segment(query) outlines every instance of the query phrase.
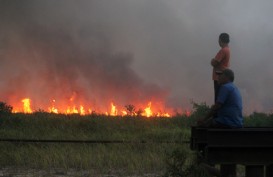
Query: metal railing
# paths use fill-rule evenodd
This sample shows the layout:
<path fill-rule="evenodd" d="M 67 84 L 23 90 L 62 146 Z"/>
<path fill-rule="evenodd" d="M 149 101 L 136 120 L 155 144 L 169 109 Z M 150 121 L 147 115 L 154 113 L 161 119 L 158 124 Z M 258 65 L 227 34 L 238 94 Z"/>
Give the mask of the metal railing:
<path fill-rule="evenodd" d="M 189 141 L 151 141 L 139 140 L 141 141 L 133 140 L 64 140 L 46 139 L 19 139 L 5 138 L 1 138 L 0 141 L 1 142 L 21 143 L 66 143 L 85 144 L 146 144 L 151 143 L 164 144 L 162 143 L 171 144 L 188 144 L 191 142 Z"/>

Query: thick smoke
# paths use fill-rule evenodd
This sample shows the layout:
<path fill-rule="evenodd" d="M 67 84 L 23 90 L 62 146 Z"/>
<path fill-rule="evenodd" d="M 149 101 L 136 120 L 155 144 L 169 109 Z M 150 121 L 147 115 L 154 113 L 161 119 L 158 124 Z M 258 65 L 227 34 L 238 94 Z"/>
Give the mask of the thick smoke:
<path fill-rule="evenodd" d="M 115 49 L 115 46 L 122 42 L 123 39 L 117 40 L 114 27 L 118 24 L 110 25 L 111 21 L 108 21 L 111 16 L 100 12 L 99 8 L 103 8 L 104 4 L 96 2 L 81 1 L 76 3 L 76 1 L 48 1 L 44 2 L 30 1 L 1 1 L 1 22 L 2 26 L 1 35 L 1 99 L 12 102 L 21 98 L 29 97 L 34 101 L 34 105 L 45 105 L 53 99 L 64 100 L 75 99 L 74 102 L 85 100 L 84 103 L 77 104 L 90 104 L 98 110 L 107 108 L 110 102 L 123 106 L 127 104 L 137 104 L 141 103 L 146 104 L 150 101 L 163 101 L 166 99 L 167 91 L 154 84 L 146 83 L 137 74 L 131 67 L 134 57 L 132 51 L 120 51 Z M 87 4 L 88 8 L 82 10 Z"/>
<path fill-rule="evenodd" d="M 271 9 L 273 2 L 264 0 L 258 2 L 251 0 L 247 3 L 234 0 L 220 2 L 197 0 L 190 1 L 170 0 L 77 0 L 49 0 L 45 1 L 27 0 L 0 0 L 0 99 L 6 101 L 18 100 L 22 97 L 31 96 L 37 105 L 47 104 L 50 99 L 78 97 L 82 97 L 96 106 L 107 105 L 110 100 L 123 104 L 133 104 L 132 99 L 136 102 L 146 102 L 150 100 L 166 101 L 167 106 L 174 108 L 191 108 L 190 102 L 204 102 L 211 104 L 213 100 L 213 92 L 210 61 L 220 49 L 217 42 L 219 33 L 226 32 L 231 35 L 231 67 L 235 72 L 235 82 L 241 91 L 243 96 L 245 114 L 254 111 L 271 111 L 273 103 L 273 85 L 272 70 L 273 26 L 271 22 L 273 15 Z"/>

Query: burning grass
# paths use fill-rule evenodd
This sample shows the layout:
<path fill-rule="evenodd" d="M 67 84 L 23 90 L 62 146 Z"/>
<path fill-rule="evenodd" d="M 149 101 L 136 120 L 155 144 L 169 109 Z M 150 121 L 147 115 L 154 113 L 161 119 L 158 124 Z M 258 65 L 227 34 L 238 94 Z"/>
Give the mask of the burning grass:
<path fill-rule="evenodd" d="M 73 114 L 69 115 L 42 113 L 37 113 L 33 114 L 7 114 L 0 119 L 0 138 L 29 139 L 51 139 L 55 140 L 59 139 L 66 140 L 114 140 L 137 141 L 144 141 L 149 142 L 144 144 L 136 143 L 114 144 L 74 144 L 16 143 L 0 142 L 0 149 L 1 153 L 0 162 L 1 167 L 10 166 L 36 168 L 46 169 L 55 168 L 72 168 L 90 170 L 96 173 L 131 173 L 162 172 L 165 167 L 165 163 L 168 153 L 179 147 L 184 146 L 173 143 L 155 143 L 155 141 L 179 141 L 188 140 L 190 134 L 189 129 L 185 128 L 188 118 L 156 118 L 93 116 L 82 116 Z"/>
<path fill-rule="evenodd" d="M 0 115 L 0 138 L 5 139 L 9 138 L 16 139 L 64 140 L 104 140 L 113 141 L 117 140 L 132 141 L 132 143 L 116 144 L 81 144 L 41 143 L 20 143 L 0 142 L 0 163 L 1 167 L 8 167 L 12 166 L 21 168 L 50 169 L 56 168 L 69 169 L 87 170 L 94 174 L 117 174 L 122 177 L 125 174 L 164 173 L 167 167 L 172 167 L 170 172 L 178 172 L 174 170 L 181 170 L 180 166 L 174 168 L 169 162 L 173 163 L 173 159 L 178 160 L 180 164 L 180 155 L 176 156 L 176 152 L 186 155 L 185 159 L 191 158 L 191 153 L 187 144 L 165 143 L 156 143 L 160 141 L 176 142 L 174 141 L 188 141 L 190 137 L 190 125 L 194 125 L 197 119 L 205 113 L 208 108 L 206 104 L 194 104 L 191 116 L 182 116 L 169 118 L 126 116 L 105 116 L 92 114 L 84 116 L 77 114 L 57 114 L 41 112 L 36 112 L 31 114 L 15 113 L 10 113 L 9 109 L 3 109 Z M 245 117 L 246 126 L 273 126 L 273 114 L 253 113 L 252 115 Z M 146 143 L 136 143 L 144 140 Z"/>
<path fill-rule="evenodd" d="M 169 107 L 169 111 L 167 111 L 164 105 L 160 102 L 152 105 L 152 103 L 150 100 L 146 105 L 138 104 L 138 108 L 131 104 L 126 105 L 122 108 L 119 104 L 119 107 L 112 102 L 110 102 L 108 108 L 100 109 L 102 108 L 92 108 L 86 105 L 74 103 L 74 96 L 72 96 L 67 103 L 63 104 L 57 104 L 55 99 L 52 100 L 50 106 L 48 105 L 38 109 L 38 111 L 34 111 L 31 99 L 25 98 L 21 100 L 21 104 L 14 103 L 16 107 L 10 106 L 12 113 L 30 113 L 39 112 L 41 109 L 43 112 L 59 114 L 77 114 L 84 115 L 97 114 L 109 116 L 130 116 L 159 117 L 171 117 L 171 114 L 175 114 Z M 185 110 L 183 114 L 188 114 L 189 116 L 190 112 Z"/>

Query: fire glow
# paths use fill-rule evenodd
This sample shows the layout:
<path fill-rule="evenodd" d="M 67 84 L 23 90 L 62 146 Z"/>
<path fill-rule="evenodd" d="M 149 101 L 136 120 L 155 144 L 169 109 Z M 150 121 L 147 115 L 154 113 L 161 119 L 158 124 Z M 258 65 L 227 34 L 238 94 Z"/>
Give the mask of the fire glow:
<path fill-rule="evenodd" d="M 133 116 L 154 117 L 171 117 L 171 114 L 167 112 L 157 111 L 155 111 L 160 109 L 152 107 L 152 102 L 148 102 L 148 103 L 145 108 L 140 108 L 137 110 L 134 105 L 129 105 L 125 106 L 125 108 L 118 107 L 113 103 L 115 102 L 111 102 L 109 106 L 109 111 L 105 110 L 107 111 L 102 112 L 95 110 L 90 107 L 82 105 L 77 105 L 73 104 L 73 97 L 69 99 L 70 103 L 68 106 L 57 106 L 57 102 L 54 98 L 51 102 L 51 105 L 47 107 L 47 110 L 42 110 L 45 112 L 59 114 L 72 114 L 87 115 L 96 113 L 97 114 L 109 116 Z M 33 108 L 32 107 L 32 102 L 30 98 L 25 98 L 21 100 L 21 105 L 19 104 L 13 108 L 13 113 L 24 113 L 29 114 L 35 112 Z"/>

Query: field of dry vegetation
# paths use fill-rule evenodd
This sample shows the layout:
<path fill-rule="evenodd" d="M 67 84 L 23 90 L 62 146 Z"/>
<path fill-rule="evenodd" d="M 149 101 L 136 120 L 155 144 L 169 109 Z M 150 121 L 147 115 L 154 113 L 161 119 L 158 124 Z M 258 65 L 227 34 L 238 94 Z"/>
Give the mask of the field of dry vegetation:
<path fill-rule="evenodd" d="M 204 114 L 208 108 L 205 104 L 194 104 L 194 110 L 190 117 L 184 116 L 179 116 L 171 118 L 118 117 L 92 115 L 82 116 L 75 114 L 71 115 L 53 114 L 41 112 L 36 112 L 32 114 L 12 114 L 4 112 L 0 113 L 0 153 L 0 177 L 11 171 L 17 169 L 29 170 L 33 172 L 55 176 L 69 176 L 69 174 L 76 176 L 98 176 L 102 175 L 123 176 L 172 176 L 185 174 L 197 169 L 199 167 L 193 165 L 195 154 L 190 151 L 188 142 L 190 138 L 190 126 L 195 124 L 197 118 Z M 272 114 L 254 113 L 245 118 L 246 125 L 253 126 L 273 126 L 273 118 Z M 7 139 L 50 140 L 67 140 L 98 141 L 98 143 L 72 143 L 16 142 L 8 142 Z"/>

